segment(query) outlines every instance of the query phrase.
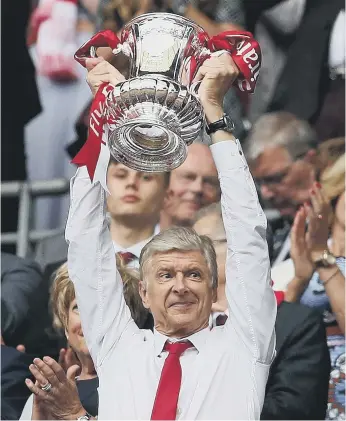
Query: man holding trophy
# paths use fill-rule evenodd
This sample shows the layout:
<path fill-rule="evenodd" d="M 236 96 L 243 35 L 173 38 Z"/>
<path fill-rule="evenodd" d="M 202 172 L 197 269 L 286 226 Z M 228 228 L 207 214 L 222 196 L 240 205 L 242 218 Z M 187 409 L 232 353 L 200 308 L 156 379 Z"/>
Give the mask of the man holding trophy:
<path fill-rule="evenodd" d="M 99 419 L 142 419 L 163 420 L 186 419 L 259 419 L 263 403 L 269 368 L 275 353 L 275 334 L 276 302 L 270 283 L 270 268 L 266 238 L 266 219 L 259 203 L 255 187 L 239 143 L 232 134 L 232 120 L 223 111 L 223 98 L 233 83 L 246 90 L 253 90 L 260 62 L 258 46 L 249 33 L 226 33 L 213 41 L 192 22 L 174 15 L 148 14 L 135 19 L 126 26 L 121 41 L 111 45 L 114 55 L 121 49 L 129 57 L 130 67 L 128 81 L 111 64 L 100 58 L 90 58 L 91 47 L 104 46 L 104 39 L 98 38 L 88 45 L 77 58 L 89 69 L 88 82 L 95 96 L 90 121 L 90 138 L 75 160 L 80 167 L 71 182 L 71 206 L 66 229 L 66 238 L 69 244 L 68 261 L 69 275 L 74 283 L 84 334 L 99 377 Z M 230 316 L 224 326 L 210 328 L 209 321 L 212 303 L 216 300 L 217 278 L 216 256 L 211 240 L 187 228 L 172 228 L 155 236 L 143 249 L 140 258 L 140 292 L 144 306 L 152 312 L 155 326 L 154 332 L 138 329 L 123 298 L 121 278 L 116 268 L 114 251 L 106 217 L 105 201 L 107 193 L 105 178 L 110 153 L 117 160 L 142 171 L 166 171 L 180 165 L 186 157 L 186 146 L 196 138 L 204 123 L 212 141 L 211 147 L 221 186 L 223 219 L 227 235 L 226 292 Z M 61 373 L 52 358 L 38 363 L 45 382 L 29 386 L 41 401 L 52 402 L 59 392 Z M 80 405 L 66 402 L 70 419 L 91 419 Z"/>

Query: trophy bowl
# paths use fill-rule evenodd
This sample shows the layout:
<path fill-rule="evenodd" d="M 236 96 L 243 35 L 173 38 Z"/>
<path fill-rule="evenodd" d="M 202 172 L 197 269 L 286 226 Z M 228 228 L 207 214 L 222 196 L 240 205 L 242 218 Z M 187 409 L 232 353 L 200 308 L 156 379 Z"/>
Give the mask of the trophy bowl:
<path fill-rule="evenodd" d="M 139 171 L 155 172 L 170 171 L 183 163 L 187 155 L 187 147 L 197 138 L 204 126 L 204 112 L 196 92 L 196 85 L 191 85 L 191 80 L 198 69 L 200 58 L 211 52 L 206 47 L 208 38 L 203 29 L 188 19 L 173 14 L 163 13 L 150 13 L 138 17 L 129 22 L 122 31 L 120 46 L 113 53 L 127 55 L 129 66 L 129 79 L 115 86 L 114 90 L 109 93 L 106 102 L 106 113 L 110 127 L 108 142 L 110 152 L 115 160 Z"/>

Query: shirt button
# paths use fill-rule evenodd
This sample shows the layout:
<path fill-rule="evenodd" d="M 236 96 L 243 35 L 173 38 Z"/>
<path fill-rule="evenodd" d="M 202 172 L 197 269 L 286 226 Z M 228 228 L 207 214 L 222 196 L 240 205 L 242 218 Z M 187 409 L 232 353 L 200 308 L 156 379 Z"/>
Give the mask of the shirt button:
<path fill-rule="evenodd" d="M 176 414 L 176 418 L 179 418 L 181 414 L 181 409 L 179 408 L 177 408 Z"/>

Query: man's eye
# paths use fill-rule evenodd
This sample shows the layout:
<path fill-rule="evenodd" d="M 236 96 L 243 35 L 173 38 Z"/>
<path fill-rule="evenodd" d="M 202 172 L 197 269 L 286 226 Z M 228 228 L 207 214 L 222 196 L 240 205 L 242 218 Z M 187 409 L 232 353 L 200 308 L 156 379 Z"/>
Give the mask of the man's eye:
<path fill-rule="evenodd" d="M 200 272 L 196 271 L 192 271 L 193 272 L 190 272 L 189 276 L 192 278 L 196 278 L 194 279 L 200 278 L 201 274 L 200 276 Z"/>
<path fill-rule="evenodd" d="M 159 275 L 161 279 L 166 280 L 171 279 L 171 274 L 167 272 L 163 272 L 165 273 L 162 273 Z"/>
<path fill-rule="evenodd" d="M 74 305 L 72 310 L 76 312 L 80 312 L 79 311 L 77 303 L 76 305 Z"/>
<path fill-rule="evenodd" d="M 144 181 L 151 181 L 153 178 L 153 176 L 149 174 L 143 174 L 142 178 L 143 178 Z"/>
<path fill-rule="evenodd" d="M 117 178 L 125 178 L 126 174 L 125 172 L 118 172 L 114 174 L 114 177 Z"/>

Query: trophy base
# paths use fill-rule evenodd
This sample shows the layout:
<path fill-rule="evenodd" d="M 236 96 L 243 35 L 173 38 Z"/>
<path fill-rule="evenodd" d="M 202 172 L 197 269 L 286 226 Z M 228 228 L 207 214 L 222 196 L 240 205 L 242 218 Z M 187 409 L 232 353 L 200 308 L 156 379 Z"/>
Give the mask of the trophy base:
<path fill-rule="evenodd" d="M 108 144 L 111 154 L 115 160 L 137 171 L 154 172 L 165 172 L 173 170 L 179 166 L 185 161 L 187 154 L 187 145 L 178 135 L 167 127 L 162 127 L 162 122 L 152 121 L 149 118 L 145 119 L 134 119 L 116 128 L 110 135 Z"/>

